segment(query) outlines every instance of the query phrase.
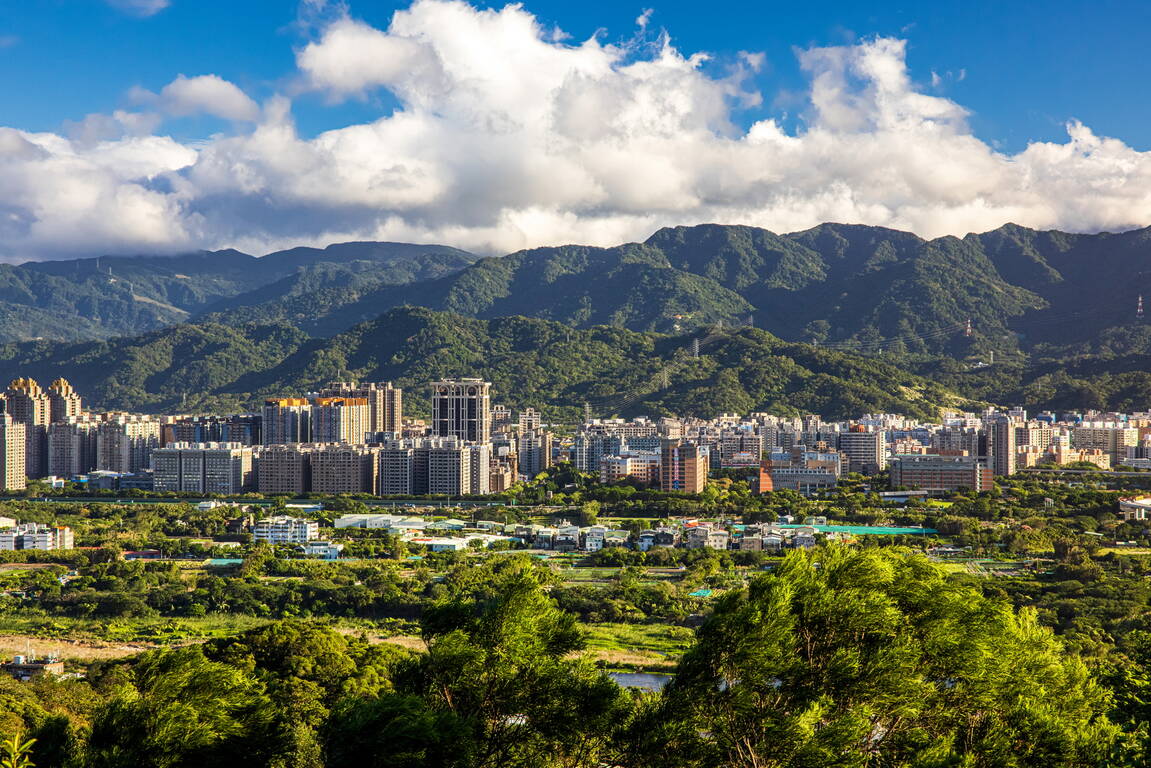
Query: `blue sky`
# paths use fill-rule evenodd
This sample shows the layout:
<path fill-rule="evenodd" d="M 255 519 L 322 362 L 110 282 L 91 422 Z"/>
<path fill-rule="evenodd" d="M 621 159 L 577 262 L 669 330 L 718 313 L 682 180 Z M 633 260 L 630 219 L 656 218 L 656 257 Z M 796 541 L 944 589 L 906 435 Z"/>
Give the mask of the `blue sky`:
<path fill-rule="evenodd" d="M 1151 3 L 1109 1 L 874 3 L 846 2 L 584 2 L 529 0 L 518 6 L 471 0 L 242 0 L 0 0 L 0 261 L 231 247 L 253 252 L 354 240 L 435 241 L 491 254 L 556 243 L 612 244 L 645 238 L 661 226 L 717 222 L 793 232 L 827 221 L 881 225 L 932 237 L 986 231 L 1010 222 L 1041 229 L 1115 231 L 1151 225 L 1151 108 L 1144 93 L 1151 78 Z"/>
<path fill-rule="evenodd" d="M 766 96 L 763 105 L 735 115 L 742 124 L 769 114 L 794 118 L 798 108 L 793 97 L 805 88 L 792 48 L 835 44 L 874 35 L 903 37 L 908 40 L 908 65 L 915 80 L 929 85 L 933 71 L 943 79 L 932 92 L 944 94 L 970 109 L 973 132 L 995 146 L 1016 152 L 1030 141 L 1058 138 L 1073 118 L 1142 150 L 1151 146 L 1151 57 L 1145 53 L 1151 34 L 1151 2 L 990 2 L 983 0 L 924 2 L 688 2 L 669 0 L 644 3 L 530 1 L 524 5 L 543 22 L 560 27 L 577 41 L 598 33 L 607 42 L 633 37 L 636 17 L 651 7 L 651 27 L 666 29 L 681 52 L 713 52 L 721 61 L 741 50 L 765 52 L 768 66 L 755 80 Z M 300 24 L 300 4 L 289 0 L 176 0 L 149 17 L 100 0 L 0 0 L 0 77 L 4 124 L 39 131 L 59 130 L 64 121 L 130 104 L 126 95 L 134 85 L 157 90 L 176 76 L 214 73 L 239 85 L 257 99 L 278 90 L 294 68 L 293 52 L 315 31 Z M 294 112 L 305 135 L 375 117 L 392 106 L 385 94 L 332 106 L 319 95 L 295 101 Z M 376 26 L 385 28 L 394 10 L 408 3 L 351 1 L 350 13 Z M 168 130 L 188 140 L 220 128 L 217 120 L 182 120 Z"/>

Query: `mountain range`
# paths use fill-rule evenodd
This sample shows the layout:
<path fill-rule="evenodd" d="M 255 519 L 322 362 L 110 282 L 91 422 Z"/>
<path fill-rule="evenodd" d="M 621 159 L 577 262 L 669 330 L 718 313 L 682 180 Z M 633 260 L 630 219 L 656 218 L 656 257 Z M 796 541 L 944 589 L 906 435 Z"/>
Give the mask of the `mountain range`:
<path fill-rule="evenodd" d="M 64 374 L 90 401 L 104 408 L 168 412 L 224 411 L 250 408 L 263 396 L 312 391 L 328 381 L 344 378 L 394 381 L 410 391 L 404 410 L 417 415 L 427 406 L 420 394 L 427 383 L 444 376 L 482 376 L 492 381 L 500 401 L 517 408 L 534 404 L 553 418 L 577 418 L 586 402 L 596 415 L 631 413 L 712 415 L 731 411 L 818 412 L 841 418 L 865 412 L 896 411 L 927 418 L 942 406 L 971 407 L 973 403 L 926 379 L 881 361 L 803 344 L 785 342 L 758 328 L 734 328 L 702 334 L 674 336 L 601 325 L 581 330 L 553 321 L 521 317 L 480 319 L 422 308 L 400 307 L 327 339 L 315 339 L 285 324 L 232 326 L 213 323 L 184 324 L 138 336 L 83 342 L 27 342 L 0 346 L 0 369 L 47 381 Z"/>
<path fill-rule="evenodd" d="M 631 333 L 624 370 L 589 366 L 588 371 L 622 377 L 611 393 L 565 388 L 560 376 L 580 376 L 552 355 L 544 365 L 528 342 L 521 350 L 528 391 L 544 392 L 556 408 L 573 408 L 586 398 L 628 399 L 632 372 L 641 377 L 668 363 L 655 348 L 701 337 L 717 327 L 746 329 L 758 354 L 773 356 L 775 345 L 791 343 L 787 356 L 811 374 L 840 378 L 812 348 L 888 361 L 874 386 L 889 386 L 896 369 L 942 403 L 968 400 L 1059 407 L 1144 407 L 1151 390 L 1151 331 L 1136 313 L 1137 300 L 1151 285 L 1151 228 L 1116 234 L 1073 234 L 1007 225 L 991 232 L 927 240 L 906 232 L 859 225 L 826 224 L 784 236 L 753 227 L 712 225 L 661 229 L 643 242 L 610 247 L 556 246 L 485 258 L 448 246 L 393 243 L 344 243 L 322 249 L 296 248 L 257 258 L 232 250 L 173 256 L 107 257 L 0 267 L 0 368 L 0 376 L 30 373 L 89 381 L 103 406 L 170 408 L 283 391 L 323 383 L 306 371 L 406 379 L 449 374 L 468 354 L 444 329 L 477 320 L 498 324 L 470 332 L 482 351 L 509 328 L 535 317 L 567 332 Z M 420 317 L 441 330 L 436 347 L 413 352 L 413 338 L 384 335 L 369 365 L 350 351 L 412 313 L 414 306 L 433 311 Z M 785 403 L 783 394 L 742 380 L 732 405 L 816 408 L 815 396 Z M 645 409 L 697 408 L 680 379 L 641 399 Z M 498 378 L 498 368 L 472 356 L 469 370 Z M 732 362 L 738 378 L 757 366 L 753 357 Z M 727 396 L 704 399 L 716 407 Z M 596 363 L 613 359 L 601 350 Z"/>

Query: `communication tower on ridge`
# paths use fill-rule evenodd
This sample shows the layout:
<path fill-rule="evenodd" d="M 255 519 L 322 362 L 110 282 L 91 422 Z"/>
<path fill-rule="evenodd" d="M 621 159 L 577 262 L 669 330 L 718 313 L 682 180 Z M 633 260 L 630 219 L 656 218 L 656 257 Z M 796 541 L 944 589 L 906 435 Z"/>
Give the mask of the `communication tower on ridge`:
<path fill-rule="evenodd" d="M 972 319 L 968 318 L 965 325 L 964 336 L 969 338 L 973 336 L 973 330 Z"/>
<path fill-rule="evenodd" d="M 1143 305 L 1143 296 L 1140 294 L 1137 301 L 1136 318 L 1139 319 L 1143 318 L 1144 314 Z"/>

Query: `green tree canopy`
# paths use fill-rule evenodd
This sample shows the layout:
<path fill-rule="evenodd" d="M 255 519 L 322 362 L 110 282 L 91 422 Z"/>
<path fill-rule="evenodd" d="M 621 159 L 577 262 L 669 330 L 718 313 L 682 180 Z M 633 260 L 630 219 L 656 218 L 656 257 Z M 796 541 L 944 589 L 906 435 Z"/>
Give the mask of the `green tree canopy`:
<path fill-rule="evenodd" d="M 685 656 L 658 712 L 645 727 L 649 738 L 646 765 L 713 766 L 1032 766 L 1038 767 L 1106 765 L 1120 731 L 1105 716 L 1109 698 L 1077 657 L 1065 654 L 1049 630 L 1039 626 L 1032 611 L 1014 612 L 1005 602 L 985 598 L 977 589 L 949 580 L 945 572 L 922 556 L 887 550 L 830 549 L 791 554 L 775 573 L 756 579 L 747 590 L 726 596 L 699 633 L 697 645 Z"/>

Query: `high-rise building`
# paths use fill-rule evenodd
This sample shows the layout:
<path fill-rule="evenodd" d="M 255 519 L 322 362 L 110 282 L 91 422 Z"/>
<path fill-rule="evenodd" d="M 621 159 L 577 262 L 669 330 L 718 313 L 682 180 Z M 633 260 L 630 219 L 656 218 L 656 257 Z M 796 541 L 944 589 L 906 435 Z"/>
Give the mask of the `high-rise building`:
<path fill-rule="evenodd" d="M 454 496 L 472 492 L 472 453 L 463 445 L 445 445 L 430 447 L 427 451 L 427 493 Z M 485 465 L 483 469 L 486 475 L 489 468 Z"/>
<path fill-rule="evenodd" d="M 847 464 L 847 471 L 869 475 L 876 474 L 886 469 L 887 465 L 885 434 L 881 431 L 872 432 L 860 425 L 855 425 L 849 431 L 838 433 L 838 448 Z"/>
<path fill-rule="evenodd" d="M 48 395 L 50 403 L 50 422 L 53 423 L 66 421 L 73 418 L 78 418 L 82 412 L 82 399 L 67 380 L 59 378 L 52 382 L 48 390 Z"/>
<path fill-rule="evenodd" d="M 465 444 L 454 438 L 422 438 L 388 441 L 379 448 L 379 474 L 377 487 L 379 495 L 413 495 L 436 494 L 455 495 L 488 493 L 490 489 L 492 456 L 490 444 Z"/>
<path fill-rule="evenodd" d="M 387 445 L 379 450 L 378 455 L 379 464 L 377 482 L 377 493 L 382 496 L 391 495 L 409 495 L 414 493 L 415 449 L 409 445 L 405 446 L 398 442 L 393 445 Z"/>
<path fill-rule="evenodd" d="M 0 414 L 0 484 L 3 490 L 21 490 L 26 488 L 26 429 L 24 424 L 15 420 L 9 413 Z"/>
<path fill-rule="evenodd" d="M 163 444 L 178 443 L 237 443 L 248 446 L 262 445 L 262 416 L 258 414 L 234 414 L 236 415 L 218 416 L 210 415 L 181 417 L 168 424 L 164 424 L 162 430 L 162 440 Z"/>
<path fill-rule="evenodd" d="M 433 383 L 432 435 L 442 437 L 455 437 L 465 442 L 486 443 L 490 441 L 491 425 L 490 383 L 474 377 L 454 380 L 443 380 Z"/>
<path fill-rule="evenodd" d="M 90 472 L 97 467 L 97 453 L 99 418 L 92 415 L 85 414 L 80 416 L 52 423 L 48 428 L 48 475 L 58 477 L 69 478 Z"/>
<path fill-rule="evenodd" d="M 520 430 L 517 449 L 519 469 L 529 479 L 533 478 L 550 467 L 552 463 L 552 435 L 550 431 L 537 430 Z"/>
<path fill-rule="evenodd" d="M 35 380 L 28 378 L 19 378 L 12 381 L 4 394 L 5 410 L 16 421 L 25 426 L 25 473 L 28 478 L 41 478 L 47 476 L 47 427 L 51 418 L 51 403 L 48 395 Z"/>
<path fill-rule="evenodd" d="M 470 464 L 468 476 L 469 486 L 463 493 L 476 494 L 486 494 L 490 492 L 490 469 L 492 457 L 491 445 L 487 443 L 478 443 L 465 446 L 465 451 L 470 454 Z"/>
<path fill-rule="evenodd" d="M 365 398 L 341 397 L 317 397 L 312 404 L 311 429 L 312 443 L 337 443 L 360 444 L 364 443 L 370 420 L 370 410 L 369 401 Z"/>
<path fill-rule="evenodd" d="M 678 491 L 688 493 L 701 493 L 706 485 L 709 464 L 709 453 L 708 448 L 679 440 L 664 440 L 661 447 L 660 488 L 666 491 Z"/>
<path fill-rule="evenodd" d="M 988 448 L 990 456 L 992 473 L 996 476 L 1008 476 L 1015 473 L 1016 463 L 1016 423 L 1005 417 L 999 417 L 988 426 Z"/>
<path fill-rule="evenodd" d="M 277 445 L 312 442 L 312 404 L 307 398 L 273 398 L 265 401 L 262 413 L 262 441 L 264 445 Z"/>
<path fill-rule="evenodd" d="M 1071 435 L 1071 446 L 1077 449 L 1086 450 L 1099 450 L 1108 455 L 1113 464 L 1121 464 L 1127 457 L 1127 448 L 1138 446 L 1138 429 L 1119 426 L 1092 426 L 1084 425 L 1073 429 Z"/>
<path fill-rule="evenodd" d="M 503 432 L 509 430 L 512 425 L 512 412 L 506 405 L 499 404 L 492 406 L 492 429 L 493 433 Z"/>
<path fill-rule="evenodd" d="M 376 493 L 378 466 L 378 449 L 361 445 L 340 444 L 320 446 L 308 456 L 311 467 L 311 491 L 317 493 L 341 494 L 346 493 Z"/>
<path fill-rule="evenodd" d="M 317 447 L 309 444 L 277 444 L 263 447 L 258 454 L 256 462 L 257 488 L 261 494 L 286 494 L 299 495 L 310 491 L 311 485 L 309 455 Z"/>
<path fill-rule="evenodd" d="M 250 490 L 254 487 L 253 461 L 253 448 L 235 443 L 179 443 L 152 450 L 153 490 L 205 494 L 235 495 Z"/>
<path fill-rule="evenodd" d="M 402 389 L 396 387 L 390 382 L 374 383 L 334 382 L 329 384 L 319 393 L 321 397 L 339 397 L 364 399 L 368 401 L 370 410 L 367 427 L 364 431 L 373 433 L 388 432 L 399 438 L 403 422 Z M 360 442 L 361 437 L 354 442 Z"/>
<path fill-rule="evenodd" d="M 136 414 L 108 414 L 97 427 L 96 466 L 98 470 L 122 473 L 135 473 L 151 466 L 151 452 L 160 445 L 161 422 L 154 417 Z"/>
<path fill-rule="evenodd" d="M 531 431 L 536 431 L 541 429 L 541 418 L 539 413 L 535 408 L 528 407 L 519 414 L 518 425 L 520 433 Z"/>

